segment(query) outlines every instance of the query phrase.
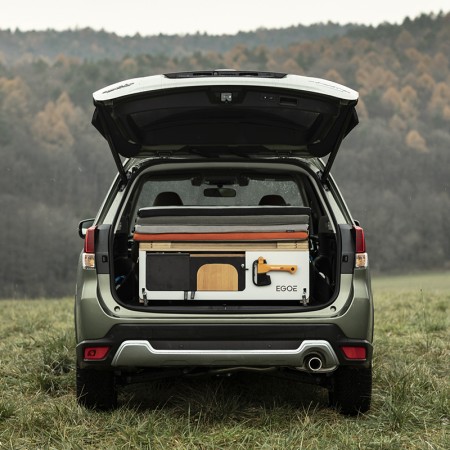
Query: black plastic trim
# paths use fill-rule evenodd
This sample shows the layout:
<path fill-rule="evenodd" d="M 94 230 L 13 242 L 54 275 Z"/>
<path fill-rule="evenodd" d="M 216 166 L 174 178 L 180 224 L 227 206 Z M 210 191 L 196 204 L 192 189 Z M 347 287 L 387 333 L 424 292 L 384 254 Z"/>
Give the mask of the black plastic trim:
<path fill-rule="evenodd" d="M 76 345 L 77 361 L 80 367 L 99 367 L 106 368 L 110 367 L 115 354 L 122 342 L 129 340 L 148 340 L 151 344 L 160 349 L 171 349 L 185 347 L 182 349 L 228 349 L 233 350 L 254 348 L 256 350 L 265 348 L 282 349 L 298 348 L 303 340 L 325 340 L 329 342 L 336 354 L 340 365 L 365 366 L 369 365 L 372 359 L 373 351 L 372 344 L 366 340 L 348 338 L 336 324 L 267 324 L 263 323 L 239 324 L 135 324 L 117 324 L 111 328 L 104 338 L 92 340 L 86 340 Z M 98 361 L 83 361 L 84 348 L 89 346 L 110 346 L 111 349 L 105 359 Z M 361 346 L 366 348 L 367 356 L 366 360 L 348 360 L 339 347 L 343 346 Z"/>
<path fill-rule="evenodd" d="M 106 274 L 110 273 L 110 266 L 109 237 L 110 233 L 111 225 L 104 224 L 96 226 L 95 235 L 95 256 L 96 270 L 98 274 Z"/>
<path fill-rule="evenodd" d="M 341 274 L 353 274 L 355 265 L 355 241 L 353 237 L 353 226 L 345 224 L 340 224 L 339 229 L 341 240 L 341 245 L 342 249 L 341 254 Z"/>
<path fill-rule="evenodd" d="M 196 71 L 188 72 L 190 71 L 163 74 L 164 76 L 170 79 L 194 78 L 213 77 L 245 77 L 268 78 L 278 78 L 278 79 L 286 77 L 287 73 L 270 72 L 248 71 L 224 70 L 214 70 L 210 71 Z"/>

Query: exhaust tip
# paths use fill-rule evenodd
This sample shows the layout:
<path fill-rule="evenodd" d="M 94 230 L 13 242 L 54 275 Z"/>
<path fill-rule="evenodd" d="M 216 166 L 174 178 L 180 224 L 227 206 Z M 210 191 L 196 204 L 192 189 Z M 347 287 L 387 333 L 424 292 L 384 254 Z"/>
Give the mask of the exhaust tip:
<path fill-rule="evenodd" d="M 310 371 L 315 372 L 321 370 L 323 366 L 323 362 L 321 358 L 317 355 L 310 355 L 310 356 L 306 358 L 306 366 Z"/>

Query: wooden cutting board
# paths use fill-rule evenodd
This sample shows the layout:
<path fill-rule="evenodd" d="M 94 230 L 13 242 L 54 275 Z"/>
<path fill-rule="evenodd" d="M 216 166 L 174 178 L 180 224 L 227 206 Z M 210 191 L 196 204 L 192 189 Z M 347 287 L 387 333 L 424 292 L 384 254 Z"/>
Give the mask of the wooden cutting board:
<path fill-rule="evenodd" d="M 215 264 L 205 264 L 198 269 L 197 274 L 197 291 L 238 291 L 238 273 L 235 267 L 230 264 Z"/>

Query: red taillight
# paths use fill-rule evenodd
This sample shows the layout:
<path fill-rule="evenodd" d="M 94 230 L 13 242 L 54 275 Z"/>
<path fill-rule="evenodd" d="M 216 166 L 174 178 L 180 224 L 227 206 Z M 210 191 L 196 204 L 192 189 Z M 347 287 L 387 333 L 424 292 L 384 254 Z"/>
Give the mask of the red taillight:
<path fill-rule="evenodd" d="M 342 346 L 341 349 L 347 359 L 354 359 L 365 360 L 366 358 L 366 349 L 365 347 L 357 346 Z"/>
<path fill-rule="evenodd" d="M 88 347 L 84 348 L 84 360 L 101 360 L 105 358 L 108 353 L 110 349 L 110 347 L 106 346 L 101 346 L 97 347 Z"/>
<path fill-rule="evenodd" d="M 96 226 L 92 226 L 87 229 L 84 242 L 84 252 L 87 253 L 94 253 L 95 251 L 95 232 Z"/>
<path fill-rule="evenodd" d="M 95 234 L 96 226 L 91 226 L 86 231 L 84 243 L 84 251 L 82 257 L 82 261 L 83 269 L 87 269 L 91 270 L 95 269 Z"/>
<path fill-rule="evenodd" d="M 360 226 L 354 225 L 355 235 L 355 268 L 368 268 L 368 257 L 366 251 L 366 246 L 364 232 Z"/>
<path fill-rule="evenodd" d="M 355 225 L 354 227 L 356 235 L 356 253 L 365 253 L 366 251 L 366 246 L 365 242 L 364 231 L 362 227 L 358 226 Z"/>

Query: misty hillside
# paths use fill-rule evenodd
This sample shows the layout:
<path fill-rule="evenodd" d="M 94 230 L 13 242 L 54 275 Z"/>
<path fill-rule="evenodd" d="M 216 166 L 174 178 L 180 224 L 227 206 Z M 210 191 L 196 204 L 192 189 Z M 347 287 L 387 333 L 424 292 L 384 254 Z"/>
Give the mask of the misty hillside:
<path fill-rule="evenodd" d="M 448 234 L 450 219 L 450 13 L 436 16 L 422 16 L 399 25 L 384 24 L 378 27 L 341 27 L 333 24 L 277 30 L 265 30 L 222 37 L 200 35 L 121 38 L 107 33 L 84 30 L 57 33 L 53 31 L 34 33 L 0 31 L 0 150 L 1 154 L 0 205 L 3 219 L 0 223 L 1 273 L 0 297 L 72 295 L 77 261 L 83 243 L 77 234 L 78 221 L 95 215 L 116 171 L 107 144 L 90 124 L 93 109 L 92 92 L 106 85 L 123 79 L 173 71 L 224 68 L 278 71 L 325 78 L 345 84 L 360 92 L 361 99 L 358 105 L 360 124 L 344 141 L 332 171 L 355 218 L 360 220 L 366 232 L 371 264 L 375 271 L 387 273 L 450 267 L 450 241 Z"/>
<path fill-rule="evenodd" d="M 134 36 L 123 37 L 103 31 L 98 32 L 88 28 L 58 32 L 53 30 L 41 31 L 0 30 L 0 62 L 9 65 L 41 59 L 52 63 L 60 55 L 81 60 L 99 61 L 105 58 L 115 60 L 120 59 L 126 56 L 135 56 L 143 54 L 161 54 L 172 58 L 177 57 L 184 57 L 197 52 L 224 52 L 244 43 L 247 48 L 252 49 L 262 46 L 269 48 L 282 48 L 290 44 L 324 38 L 330 38 L 344 35 L 351 30 L 357 30 L 361 26 L 353 25 L 341 25 L 329 23 L 306 26 L 300 25 L 283 29 L 267 29 L 261 28 L 254 32 L 242 32 L 232 35 L 211 35 L 203 34 L 142 36 L 138 34 Z"/>

